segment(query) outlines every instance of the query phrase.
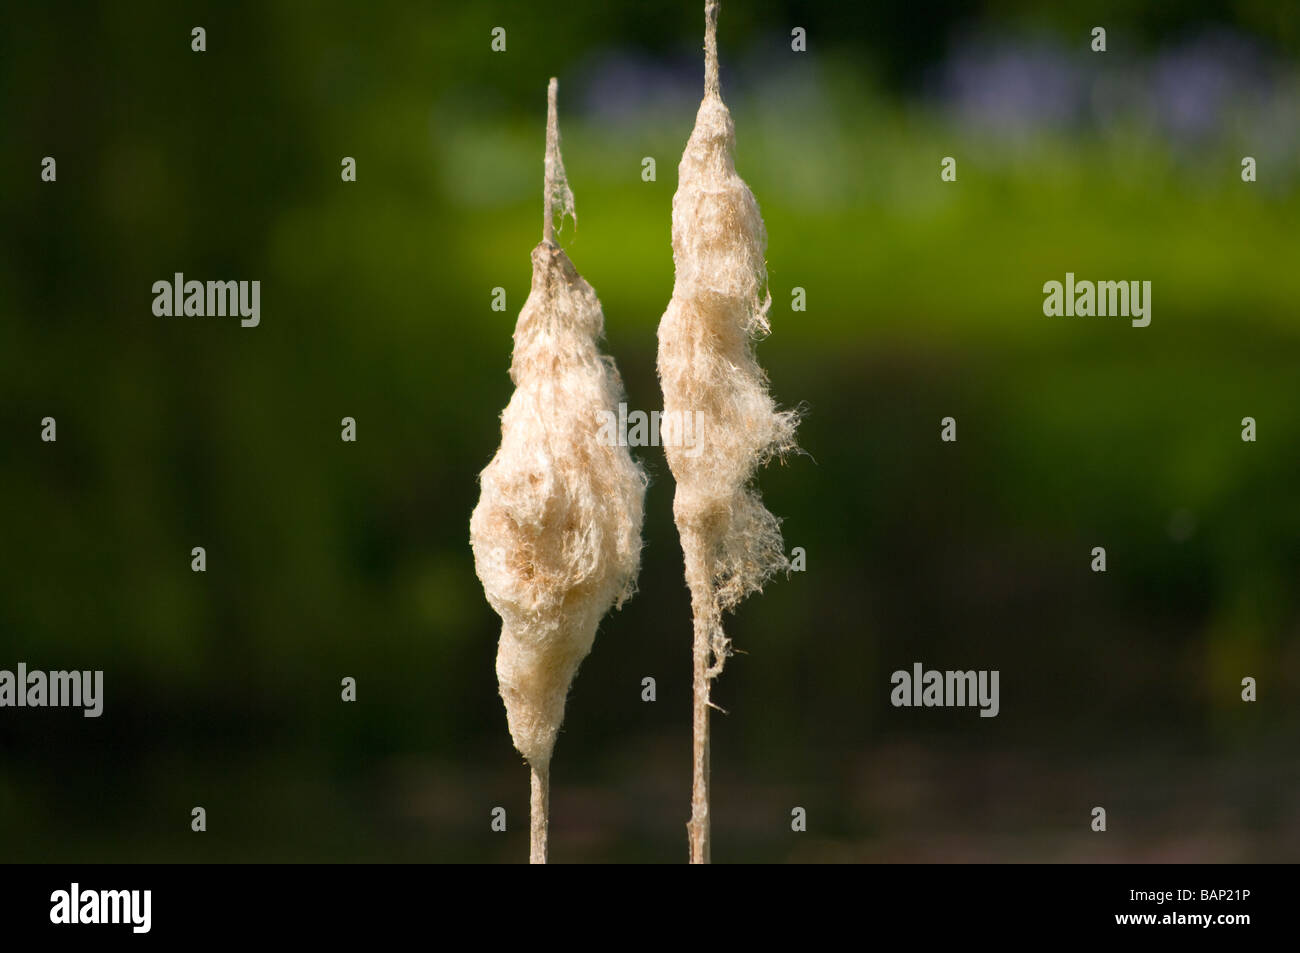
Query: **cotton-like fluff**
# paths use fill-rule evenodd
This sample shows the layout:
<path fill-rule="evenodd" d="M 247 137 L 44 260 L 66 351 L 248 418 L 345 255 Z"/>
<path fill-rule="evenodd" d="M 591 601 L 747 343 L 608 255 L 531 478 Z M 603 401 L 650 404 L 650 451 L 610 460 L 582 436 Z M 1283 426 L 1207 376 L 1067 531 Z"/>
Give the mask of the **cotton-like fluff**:
<path fill-rule="evenodd" d="M 510 374 L 516 388 L 501 417 L 502 445 L 481 475 L 481 498 L 471 517 L 470 534 L 477 572 L 491 606 L 503 618 L 496 668 L 513 743 L 535 769 L 545 774 L 563 717 L 567 692 L 580 662 L 591 651 L 598 624 L 611 605 L 620 606 L 633 593 L 639 565 L 646 476 L 627 450 L 599 437 L 602 412 L 616 413 L 624 391 L 613 359 L 601 353 L 596 343 L 603 334 L 603 314 L 596 294 L 551 236 L 550 197 L 559 195 L 565 208 L 572 207 L 554 134 L 548 144 L 546 238 L 532 250 L 532 288 L 517 321 Z"/>
<path fill-rule="evenodd" d="M 718 5 L 709 4 L 705 95 L 679 166 L 679 185 L 673 201 L 672 232 L 675 278 L 672 298 L 658 328 L 658 363 L 666 421 L 702 419 L 701 447 L 686 442 L 687 432 L 664 441 L 666 456 L 677 485 L 673 509 L 686 558 L 687 579 L 698 616 L 705 611 L 713 660 L 709 675 L 716 675 L 730 649 L 717 616 L 756 590 L 774 573 L 788 567 L 777 518 L 766 509 L 751 482 L 757 468 L 773 457 L 795 449 L 796 412 L 777 409 L 754 353 L 754 341 L 769 332 L 764 225 L 754 195 L 736 172 L 734 161 L 735 129 L 718 86 L 715 28 Z"/>

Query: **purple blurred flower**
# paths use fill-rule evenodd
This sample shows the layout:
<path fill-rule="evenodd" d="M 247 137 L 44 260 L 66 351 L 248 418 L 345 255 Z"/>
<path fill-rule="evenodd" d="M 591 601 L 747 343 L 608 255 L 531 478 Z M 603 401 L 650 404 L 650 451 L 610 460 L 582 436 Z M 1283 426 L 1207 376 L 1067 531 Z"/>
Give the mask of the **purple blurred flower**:
<path fill-rule="evenodd" d="M 1008 132 L 1069 124 L 1079 116 L 1085 102 L 1086 88 L 1081 70 L 1059 46 L 1039 41 L 1020 43 L 1002 41 L 972 40 L 958 47 L 941 70 L 938 79 L 938 93 L 959 119 L 1000 132 Z"/>
<path fill-rule="evenodd" d="M 1069 50 L 1055 40 L 970 38 L 958 42 L 931 87 L 957 119 L 1002 135 L 1044 129 L 1083 131 L 1090 127 L 1108 128 L 1125 119 L 1136 120 L 1179 142 L 1232 132 L 1230 126 L 1268 108 L 1276 88 L 1274 66 L 1255 43 L 1237 34 L 1221 31 L 1202 34 L 1163 50 L 1144 60 L 1106 59 L 1114 53 L 1090 53 L 1085 46 Z"/>
<path fill-rule="evenodd" d="M 1261 105 L 1268 93 L 1268 76 L 1260 52 L 1252 43 L 1237 35 L 1222 32 L 1203 35 L 1157 55 L 1151 64 L 1147 81 L 1149 118 L 1167 133 L 1179 138 L 1201 139 L 1221 128 L 1228 115 Z"/>
<path fill-rule="evenodd" d="M 612 50 L 589 61 L 577 70 L 575 87 L 579 90 L 581 110 L 595 122 L 620 124 L 644 122 L 647 114 L 680 112 L 684 109 L 692 115 L 703 90 L 703 68 L 699 62 L 655 60 L 623 50 Z"/>

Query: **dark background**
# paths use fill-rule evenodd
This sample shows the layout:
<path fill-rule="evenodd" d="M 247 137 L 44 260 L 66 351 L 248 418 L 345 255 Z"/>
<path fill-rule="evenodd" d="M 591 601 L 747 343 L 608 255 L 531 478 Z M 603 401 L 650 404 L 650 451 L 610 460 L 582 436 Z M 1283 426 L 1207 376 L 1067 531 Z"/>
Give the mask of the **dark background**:
<path fill-rule="evenodd" d="M 498 624 L 474 574 L 467 524 L 508 397 L 511 336 L 539 236 L 546 78 L 558 76 L 564 155 L 580 218 L 561 239 L 600 297 L 631 408 L 659 408 L 654 330 L 671 293 L 670 211 L 677 163 L 701 96 L 701 4 L 283 3 L 40 5 L 0 13 L 0 667 L 104 669 L 105 713 L 0 708 L 0 860 L 524 860 L 527 855 L 527 770 L 511 745 L 493 671 Z M 1293 4 L 1152 3 L 723 4 L 720 29 L 723 91 L 737 123 L 737 162 L 768 226 L 773 334 L 758 349 L 782 404 L 807 403 L 802 456 L 762 474 L 762 493 L 809 569 L 774 583 L 727 621 L 739 654 L 717 683 L 713 743 L 714 860 L 1292 861 L 1300 852 L 1300 604 L 1300 193 L 1300 15 Z M 690 785 L 690 616 L 662 451 L 640 451 L 651 476 L 639 596 L 607 620 L 573 687 L 553 766 L 551 854 L 555 861 L 684 861 Z M 1000 669 L 1002 710 L 891 708 L 889 673 L 918 661 L 938 669 Z M 262 322 L 153 316 L 151 284 L 179 270 L 190 278 L 262 281 Z M 1070 270 L 1081 279 L 1152 280 L 1152 322 L 1043 316 L 1041 286 Z M 958 443 L 939 442 L 940 418 L 958 419 Z M 939 182 L 941 157 L 957 157 L 958 182 Z M 1240 181 L 1241 156 L 1257 157 L 1259 182 Z M 1094 25 L 1108 28 L 1108 52 L 1088 50 Z M 58 419 L 58 443 L 39 441 L 43 416 Z M 358 442 L 339 441 L 341 417 L 357 418 Z M 358 703 L 340 702 L 342 677 L 358 679 Z M 340 182 L 341 157 L 357 158 L 358 182 Z M 1089 571 L 1095 545 L 1107 547 L 1109 572 Z M 808 832 L 789 831 L 793 806 L 807 808 Z M 808 312 L 791 313 L 791 287 L 807 289 Z M 1094 805 L 1108 809 L 1107 833 L 1089 830 Z M 792 27 L 808 30 L 808 52 L 790 52 Z M 1245 675 L 1259 679 L 1259 701 L 1240 701 Z M 194 805 L 207 808 L 208 832 L 190 832 Z M 507 289 L 508 312 L 489 310 L 492 287 Z M 1257 418 L 1258 442 L 1241 442 L 1242 417 Z M 207 52 L 190 51 L 191 27 L 207 29 Z M 190 548 L 202 545 L 209 570 L 190 572 Z M 57 158 L 57 183 L 39 180 L 45 155 Z M 508 809 L 508 832 L 488 828 L 496 805 Z M 657 678 L 658 701 L 640 701 L 645 675 Z M 488 48 L 496 25 L 507 28 L 507 52 Z M 641 181 L 642 157 L 657 159 L 657 182 Z"/>

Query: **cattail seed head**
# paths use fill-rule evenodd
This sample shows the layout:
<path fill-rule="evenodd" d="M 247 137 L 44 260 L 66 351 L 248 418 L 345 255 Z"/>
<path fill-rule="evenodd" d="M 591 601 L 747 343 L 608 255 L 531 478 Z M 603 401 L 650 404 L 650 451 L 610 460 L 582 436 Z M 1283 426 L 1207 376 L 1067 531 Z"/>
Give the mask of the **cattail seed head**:
<path fill-rule="evenodd" d="M 777 519 L 763 505 L 751 482 L 756 469 L 772 457 L 795 449 L 796 412 L 778 411 L 767 387 L 767 377 L 754 356 L 754 341 L 769 332 L 765 258 L 766 234 L 757 202 L 734 166 L 735 125 L 718 89 L 714 28 L 718 5 L 709 3 L 705 94 L 679 167 L 679 185 L 673 201 L 672 230 L 675 276 L 672 299 L 660 323 L 658 365 L 666 414 L 704 413 L 703 452 L 689 453 L 680 445 L 666 445 L 666 456 L 677 485 L 673 509 L 687 556 L 688 580 L 694 594 L 707 591 L 717 609 L 731 608 L 787 564 Z M 726 656 L 727 644 L 719 628 L 714 639 L 715 666 Z"/>
<path fill-rule="evenodd" d="M 481 498 L 471 517 L 470 534 L 476 569 L 490 604 L 503 620 L 496 667 L 514 745 L 536 769 L 549 763 L 571 682 L 581 661 L 590 651 L 599 622 L 611 605 L 619 606 L 633 593 L 639 564 L 646 476 L 625 448 L 610 444 L 597 436 L 602 412 L 616 412 L 624 391 L 614 361 L 600 352 L 597 343 L 604 331 L 600 301 L 561 248 L 551 240 L 551 201 L 547 201 L 545 239 L 532 250 L 532 286 L 517 322 L 510 374 L 516 388 L 501 417 L 501 446 L 481 475 Z M 548 145 L 546 193 L 573 204 L 563 177 L 557 139 Z"/>

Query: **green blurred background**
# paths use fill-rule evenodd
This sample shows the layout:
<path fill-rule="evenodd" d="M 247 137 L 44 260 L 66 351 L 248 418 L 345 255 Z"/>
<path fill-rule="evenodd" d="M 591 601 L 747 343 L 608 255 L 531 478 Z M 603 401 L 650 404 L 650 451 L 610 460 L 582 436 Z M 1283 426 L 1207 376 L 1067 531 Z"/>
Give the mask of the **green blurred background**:
<path fill-rule="evenodd" d="M 654 330 L 671 291 L 670 203 L 701 88 L 701 4 L 570 3 L 45 4 L 0 13 L 0 498 L 0 667 L 104 669 L 106 709 L 97 721 L 68 710 L 0 710 L 0 860 L 521 861 L 527 857 L 527 770 L 511 745 L 493 671 L 498 624 L 474 575 L 467 524 L 508 397 L 511 336 L 539 235 L 546 78 L 559 77 L 562 145 L 580 219 L 562 241 L 599 296 L 631 408 L 658 408 Z M 806 4 L 726 2 L 720 28 L 723 88 L 737 124 L 737 167 L 758 198 L 768 229 L 773 333 L 758 349 L 782 404 L 806 403 L 801 456 L 762 474 L 762 493 L 809 567 L 747 602 L 728 623 L 739 654 L 717 684 L 713 743 L 715 860 L 1293 860 L 1300 855 L 1300 314 L 1300 14 L 1292 4 L 1108 2 L 1081 8 L 1019 2 Z M 653 447 L 640 453 L 651 475 L 639 596 L 607 620 L 575 683 L 553 765 L 553 860 L 682 862 L 690 786 L 690 619 L 664 456 Z M 890 707 L 890 672 L 925 666 L 1001 670 L 1001 713 Z M 180 270 L 189 278 L 261 280 L 261 327 L 221 318 L 155 318 L 150 286 Z M 1082 278 L 1152 280 L 1152 322 L 1043 316 L 1043 282 Z M 958 419 L 958 443 L 939 442 L 940 418 Z M 1108 52 L 1089 52 L 1094 25 L 1108 28 Z M 1240 181 L 1241 156 L 1258 159 L 1258 182 Z M 1093 805 L 1108 809 L 1107 833 L 1088 829 Z M 358 182 L 340 182 L 341 157 L 357 158 Z M 958 182 L 940 182 L 941 157 L 957 158 Z M 207 548 L 208 572 L 190 572 L 191 547 Z M 807 808 L 808 832 L 790 832 L 791 807 Z M 57 418 L 57 444 L 38 439 L 43 416 Z M 57 157 L 57 183 L 39 181 L 44 155 Z M 1108 548 L 1108 573 L 1088 569 L 1096 545 Z M 357 678 L 359 701 L 340 701 L 342 677 Z M 357 419 L 357 443 L 340 441 L 341 417 Z M 207 52 L 190 51 L 191 27 L 206 27 Z M 208 832 L 190 832 L 194 805 L 206 807 Z M 489 50 L 492 27 L 507 28 L 507 52 Z M 1259 701 L 1240 701 L 1246 675 L 1259 679 Z M 1258 442 L 1240 440 L 1242 417 L 1257 418 Z M 807 29 L 807 53 L 789 50 L 793 27 Z M 489 310 L 493 287 L 507 289 L 507 313 Z M 792 287 L 807 289 L 807 312 L 791 313 Z M 508 832 L 489 830 L 496 805 L 507 808 Z M 658 701 L 641 702 L 643 677 L 657 678 Z"/>

